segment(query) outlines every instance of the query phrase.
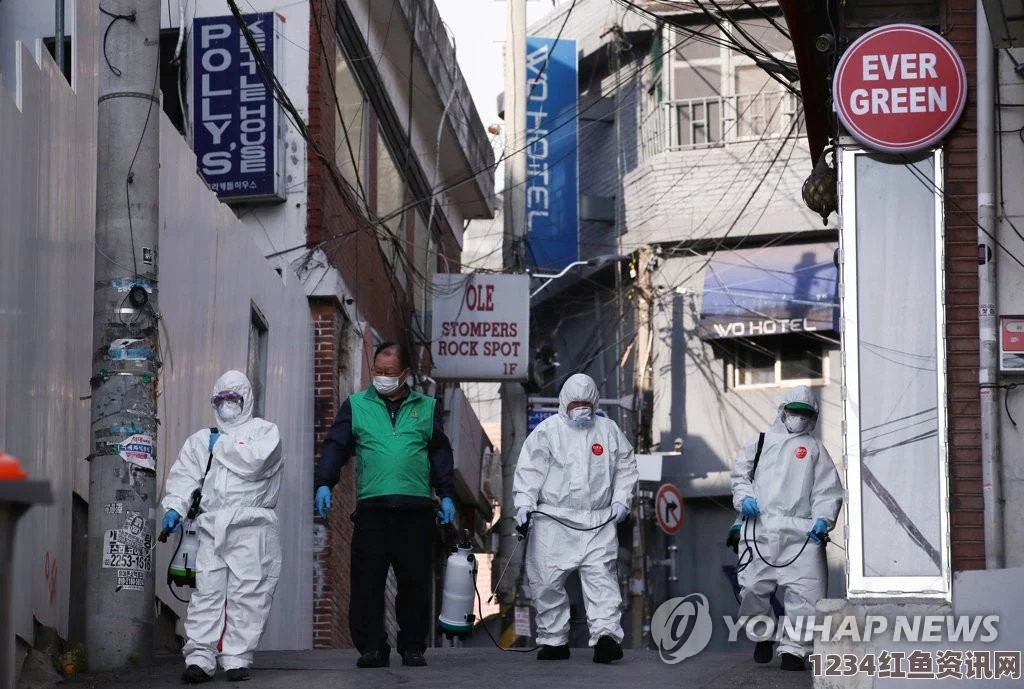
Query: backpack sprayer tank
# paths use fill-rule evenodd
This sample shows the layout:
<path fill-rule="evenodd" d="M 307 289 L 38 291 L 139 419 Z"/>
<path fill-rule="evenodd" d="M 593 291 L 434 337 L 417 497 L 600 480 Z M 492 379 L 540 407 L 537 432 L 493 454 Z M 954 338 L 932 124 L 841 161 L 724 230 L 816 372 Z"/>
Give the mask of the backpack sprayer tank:
<path fill-rule="evenodd" d="M 189 522 L 183 529 L 182 539 L 169 566 L 167 576 L 169 582 L 181 587 L 196 587 L 196 567 L 195 562 L 199 543 L 197 533 L 193 522 Z"/>
<path fill-rule="evenodd" d="M 187 514 L 181 526 L 182 535 L 168 568 L 167 577 L 168 585 L 174 584 L 180 587 L 196 588 L 196 560 L 199 544 L 195 521 L 202 512 L 201 505 L 202 494 L 200 486 L 191 493 Z M 213 459 L 213 448 L 219 436 L 219 431 L 215 427 L 210 429 L 208 444 L 209 457 L 203 477 L 203 483 L 210 470 Z M 165 543 L 174 529 L 169 528 L 163 530 L 157 540 Z"/>
<path fill-rule="evenodd" d="M 455 637 L 466 638 L 471 634 L 475 619 L 473 609 L 476 585 L 477 563 L 472 551 L 469 530 L 465 530 L 461 541 L 447 559 L 443 585 L 441 613 L 438 618 L 439 628 L 449 638 Z"/>

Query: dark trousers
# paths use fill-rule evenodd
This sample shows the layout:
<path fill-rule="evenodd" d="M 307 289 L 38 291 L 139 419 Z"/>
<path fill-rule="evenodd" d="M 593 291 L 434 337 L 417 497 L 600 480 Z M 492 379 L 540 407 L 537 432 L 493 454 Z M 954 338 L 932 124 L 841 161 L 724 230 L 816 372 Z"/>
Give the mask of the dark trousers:
<path fill-rule="evenodd" d="M 389 565 L 394 568 L 397 581 L 396 613 L 398 626 L 397 645 L 398 652 L 425 650 L 430 621 L 431 574 L 434 513 L 431 509 L 404 510 L 388 507 L 358 508 L 354 518 L 354 528 L 351 552 L 351 591 L 349 622 L 352 639 L 360 653 L 382 649 L 388 640 L 384 624 L 386 583 Z"/>

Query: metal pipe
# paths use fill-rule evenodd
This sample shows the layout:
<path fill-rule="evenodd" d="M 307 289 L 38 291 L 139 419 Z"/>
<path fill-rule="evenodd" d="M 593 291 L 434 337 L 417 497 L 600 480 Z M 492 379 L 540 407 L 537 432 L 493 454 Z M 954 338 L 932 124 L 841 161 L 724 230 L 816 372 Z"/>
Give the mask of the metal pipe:
<path fill-rule="evenodd" d="M 995 169 L 996 152 L 995 127 L 995 97 L 997 87 L 996 54 L 983 6 L 980 1 L 977 5 L 976 37 L 977 52 L 977 184 L 979 263 L 979 315 L 980 347 L 979 370 L 981 422 L 982 468 L 986 569 L 997 569 L 1005 567 L 1004 522 L 1004 505 L 1002 477 L 998 375 L 998 329 L 997 288 L 995 253 L 992 249 L 997 230 L 996 201 L 997 181 Z"/>
<path fill-rule="evenodd" d="M 64 0 L 55 0 L 55 42 L 54 49 L 55 61 L 61 74 L 64 74 L 64 61 L 65 57 L 64 52 L 65 14 Z"/>

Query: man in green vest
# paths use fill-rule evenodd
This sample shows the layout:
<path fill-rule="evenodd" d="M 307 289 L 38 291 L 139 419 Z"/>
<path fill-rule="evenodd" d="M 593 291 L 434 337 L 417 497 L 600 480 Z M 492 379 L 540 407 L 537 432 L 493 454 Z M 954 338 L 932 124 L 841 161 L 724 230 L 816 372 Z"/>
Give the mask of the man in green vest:
<path fill-rule="evenodd" d="M 396 613 L 398 625 L 397 649 L 405 666 L 426 666 L 424 655 L 430 622 L 431 574 L 434 522 L 432 486 L 441 499 L 441 511 L 436 513 L 442 524 L 451 523 L 455 518 L 453 452 L 443 431 L 442 411 L 435 399 L 411 390 L 407 383 L 412 364 L 405 348 L 394 342 L 384 342 L 375 349 L 372 386 L 347 398 L 325 439 L 316 478 L 316 508 L 325 519 L 331 504 L 331 492 L 347 459 L 354 454 L 357 461 L 357 498 L 351 554 L 349 626 L 353 641 L 361 656 L 356 663 L 359 668 L 388 667 L 390 650 L 384 625 L 386 579 L 389 566 L 394 569 L 397 581 Z"/>

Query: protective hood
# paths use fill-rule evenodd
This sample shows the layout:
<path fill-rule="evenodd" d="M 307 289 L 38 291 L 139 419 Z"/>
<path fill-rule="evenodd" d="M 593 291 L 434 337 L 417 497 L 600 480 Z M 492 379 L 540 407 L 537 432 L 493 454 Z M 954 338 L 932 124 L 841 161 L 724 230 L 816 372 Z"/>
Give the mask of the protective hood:
<path fill-rule="evenodd" d="M 814 415 L 811 419 L 805 433 L 812 433 L 818 420 L 819 407 L 817 400 L 809 387 L 805 386 L 797 386 L 788 390 L 778 408 L 777 417 L 770 432 L 787 435 L 791 435 L 783 423 L 783 416 L 787 405 L 795 405 L 805 409 L 808 408 L 813 409 Z"/>
<path fill-rule="evenodd" d="M 593 405 L 596 412 L 599 396 L 595 380 L 584 374 L 574 374 L 567 379 L 562 388 L 559 397 L 559 415 L 563 420 L 568 421 L 568 404 L 578 401 L 588 402 Z"/>
<path fill-rule="evenodd" d="M 225 422 L 217 416 L 215 408 L 213 412 L 217 427 L 228 429 L 243 425 L 252 419 L 254 404 L 252 387 L 246 375 L 236 370 L 230 370 L 221 375 L 214 385 L 211 394 L 211 398 L 221 392 L 228 390 L 235 392 L 243 398 L 242 412 L 237 419 L 230 422 Z"/>

